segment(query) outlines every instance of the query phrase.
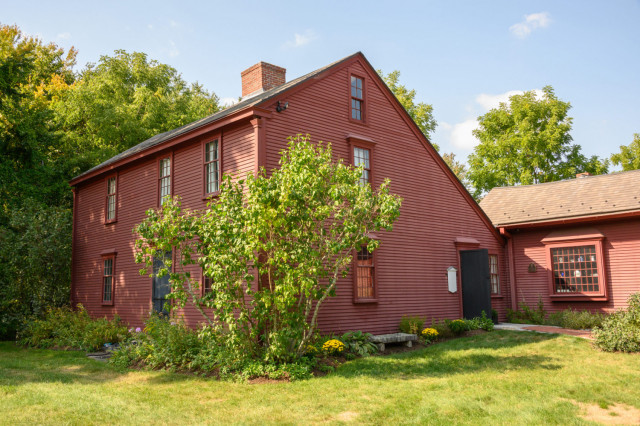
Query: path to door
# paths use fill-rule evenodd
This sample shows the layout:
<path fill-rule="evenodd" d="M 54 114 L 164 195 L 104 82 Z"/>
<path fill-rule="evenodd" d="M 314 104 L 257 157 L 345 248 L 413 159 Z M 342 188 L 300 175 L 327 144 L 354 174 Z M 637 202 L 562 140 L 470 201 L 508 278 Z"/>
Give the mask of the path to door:
<path fill-rule="evenodd" d="M 569 335 L 592 340 L 591 330 L 579 330 L 569 329 L 553 326 L 549 326 L 526 324 L 504 323 L 495 324 L 495 329 L 500 330 L 525 331 L 531 331 L 543 333 L 552 333 Z"/>

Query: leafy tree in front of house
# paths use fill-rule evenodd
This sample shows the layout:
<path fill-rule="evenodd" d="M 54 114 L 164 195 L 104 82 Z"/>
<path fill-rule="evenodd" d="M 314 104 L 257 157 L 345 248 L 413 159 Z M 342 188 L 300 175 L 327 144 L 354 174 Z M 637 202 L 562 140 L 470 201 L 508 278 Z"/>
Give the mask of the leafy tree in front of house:
<path fill-rule="evenodd" d="M 409 90 L 403 85 L 399 83 L 400 71 L 396 70 L 386 75 L 380 70 L 376 70 L 380 76 L 418 126 L 427 139 L 429 140 L 437 125 L 437 123 L 433 115 L 433 106 L 422 102 L 415 103 L 416 93 L 414 89 Z M 432 143 L 435 149 L 439 150 L 438 146 Z"/>
<path fill-rule="evenodd" d="M 399 214 L 401 199 L 390 192 L 390 183 L 387 179 L 379 188 L 359 184 L 362 171 L 341 162 L 332 162 L 331 145 L 313 144 L 308 137 L 299 135 L 289 140 L 288 150 L 283 151 L 279 169 L 273 170 L 268 178 L 264 172 L 234 182 L 226 175 L 219 196 L 210 202 L 205 211 L 182 210 L 179 203 L 167 202 L 161 211 L 148 211 L 146 220 L 135 228 L 138 235 L 136 261 L 152 268 L 154 255 L 174 249 L 177 257 L 170 276 L 174 309 L 192 303 L 220 337 L 220 344 L 239 356 L 278 362 L 291 361 L 302 355 L 316 331 L 318 312 L 328 298 L 335 294 L 338 279 L 346 276 L 355 248 L 365 244 L 371 252 L 379 246 L 379 240 L 371 238 L 371 232 L 391 229 Z M 188 271 L 187 265 L 198 265 L 211 280 L 211 291 L 201 298 L 199 283 Z M 168 268 L 158 271 L 159 276 L 168 273 Z M 148 268 L 140 273 L 152 272 Z"/>
<path fill-rule="evenodd" d="M 580 145 L 572 143 L 571 131 L 572 119 L 568 114 L 571 104 L 557 98 L 551 86 L 545 86 L 541 98 L 537 98 L 535 92 L 531 91 L 511 96 L 508 103 L 501 103 L 499 107 L 491 110 L 479 118 L 479 128 L 473 131 L 480 142 L 469 157 L 469 168 L 468 179 L 474 185 L 476 197 L 498 186 L 523 185 L 554 181 L 573 177 L 576 173 L 587 172 L 594 174 L 608 173 L 608 160 L 602 160 L 595 156 L 588 158 L 582 154 Z"/>
<path fill-rule="evenodd" d="M 455 158 L 457 156 L 453 153 L 446 153 L 441 156 L 445 162 L 460 181 L 469 191 L 470 187 L 470 184 L 467 178 L 468 171 L 466 165 Z"/>
<path fill-rule="evenodd" d="M 620 146 L 620 152 L 616 153 L 611 156 L 611 162 L 615 165 L 621 165 L 624 172 L 625 171 L 640 169 L 640 133 L 634 133 L 634 139 L 628 146 Z"/>

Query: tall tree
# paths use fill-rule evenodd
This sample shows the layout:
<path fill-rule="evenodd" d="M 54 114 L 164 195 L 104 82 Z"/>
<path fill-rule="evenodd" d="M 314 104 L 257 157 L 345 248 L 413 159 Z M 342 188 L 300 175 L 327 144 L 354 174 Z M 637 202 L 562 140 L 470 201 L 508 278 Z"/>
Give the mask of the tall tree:
<path fill-rule="evenodd" d="M 433 106 L 422 102 L 415 103 L 416 93 L 414 89 L 409 90 L 403 85 L 399 83 L 400 71 L 396 70 L 386 75 L 380 70 L 376 70 L 383 80 L 418 126 L 427 139 L 430 139 L 431 135 L 435 130 L 437 123 L 433 115 Z M 436 150 L 440 150 L 438 146 L 432 143 Z"/>
<path fill-rule="evenodd" d="M 627 146 L 620 146 L 620 152 L 612 155 L 611 160 L 614 165 L 622 165 L 623 171 L 635 170 L 640 169 L 640 133 L 634 133 L 634 140 Z"/>
<path fill-rule="evenodd" d="M 76 174 L 117 154 L 156 134 L 170 130 L 219 111 L 218 97 L 198 84 L 187 84 L 176 70 L 168 65 L 147 58 L 146 54 L 137 52 L 131 53 L 118 49 L 113 56 L 102 56 L 97 65 L 90 64 L 83 70 L 77 83 L 60 97 L 53 107 L 57 126 L 65 142 L 64 150 L 72 155 L 69 174 Z"/>
<path fill-rule="evenodd" d="M 475 197 L 497 186 L 541 183 L 569 178 L 580 172 L 589 172 L 593 174 L 607 173 L 609 160 L 600 160 L 596 155 L 588 158 L 582 154 L 580 145 L 572 143 L 570 132 L 572 125 L 572 118 L 567 115 L 572 105 L 557 98 L 551 86 L 545 86 L 542 95 L 538 100 L 534 91 L 511 96 L 508 103 L 501 103 L 499 107 L 491 110 L 479 118 L 479 128 L 473 132 L 480 142 L 469 157 L 469 170 L 468 177 L 475 189 Z"/>
<path fill-rule="evenodd" d="M 470 189 L 470 184 L 467 178 L 468 171 L 466 165 L 455 158 L 456 157 L 455 153 L 446 153 L 441 156 L 445 162 L 453 172 L 468 190 Z"/>

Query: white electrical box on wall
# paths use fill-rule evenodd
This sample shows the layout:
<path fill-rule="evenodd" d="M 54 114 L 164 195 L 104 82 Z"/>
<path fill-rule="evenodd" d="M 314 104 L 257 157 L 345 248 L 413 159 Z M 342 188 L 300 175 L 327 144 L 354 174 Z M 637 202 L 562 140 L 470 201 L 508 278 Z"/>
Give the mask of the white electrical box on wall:
<path fill-rule="evenodd" d="M 458 292 L 457 291 L 457 270 L 455 267 L 451 266 L 447 269 L 448 281 L 448 288 L 449 292 L 454 293 Z"/>

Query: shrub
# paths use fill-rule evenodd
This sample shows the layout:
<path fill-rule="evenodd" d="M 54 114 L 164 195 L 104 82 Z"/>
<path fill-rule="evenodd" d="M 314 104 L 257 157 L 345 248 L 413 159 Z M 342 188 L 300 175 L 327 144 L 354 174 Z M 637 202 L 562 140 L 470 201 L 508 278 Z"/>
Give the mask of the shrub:
<path fill-rule="evenodd" d="M 343 335 L 340 340 L 344 343 L 346 351 L 357 356 L 365 357 L 377 353 L 377 346 L 370 341 L 371 334 L 367 333 L 363 333 L 360 331 L 351 331 L 353 332 L 348 332 Z"/>
<path fill-rule="evenodd" d="M 422 330 L 421 335 L 425 340 L 426 342 L 430 342 L 435 341 L 438 337 L 439 334 L 437 330 L 433 328 L 426 328 Z"/>
<path fill-rule="evenodd" d="M 469 329 L 466 321 L 462 319 L 457 319 L 452 321 L 448 322 L 448 326 L 451 331 L 454 335 L 460 335 Z"/>
<path fill-rule="evenodd" d="M 450 320 L 432 321 L 431 329 L 432 328 L 436 330 L 438 334 L 438 338 L 442 339 L 445 338 L 450 338 L 454 336 L 448 325 L 449 321 Z"/>
<path fill-rule="evenodd" d="M 468 330 L 475 330 L 480 329 L 488 331 L 493 331 L 494 327 L 494 323 L 491 319 L 487 318 L 485 311 L 483 310 L 480 317 L 476 317 L 470 320 L 466 320 L 467 324 Z"/>
<path fill-rule="evenodd" d="M 345 350 L 345 346 L 340 340 L 334 339 L 332 339 L 325 342 L 322 347 L 323 351 L 328 354 L 333 355 L 337 355 L 341 353 Z"/>
<path fill-rule="evenodd" d="M 593 335 L 597 346 L 606 351 L 636 352 L 640 351 L 640 293 L 636 293 L 630 296 L 627 309 L 618 311 L 606 317 L 603 321 L 601 326 L 594 327 Z"/>
<path fill-rule="evenodd" d="M 33 319 L 26 322 L 19 334 L 19 343 L 26 346 L 45 348 L 55 347 L 93 351 L 100 349 L 106 343 L 117 343 L 127 338 L 129 333 L 116 315 L 112 320 L 104 318 L 98 319 L 91 319 L 82 305 L 78 305 L 78 309 L 74 311 L 69 308 L 56 308 L 48 310 L 42 319 Z"/>
<path fill-rule="evenodd" d="M 520 310 L 515 310 L 507 309 L 507 318 L 509 322 L 517 323 L 521 323 L 544 324 L 546 316 L 546 311 L 541 297 L 540 296 L 536 309 L 531 308 L 523 301 L 520 305 Z"/>
<path fill-rule="evenodd" d="M 418 334 L 420 330 L 424 329 L 424 319 L 416 316 L 403 316 L 400 323 L 399 328 L 401 332 L 411 334 Z"/>
<path fill-rule="evenodd" d="M 551 325 L 559 326 L 564 328 L 577 329 L 592 329 L 597 326 L 601 326 L 606 316 L 605 314 L 597 313 L 592 313 L 588 311 L 580 311 L 568 309 L 550 314 L 547 323 Z"/>

